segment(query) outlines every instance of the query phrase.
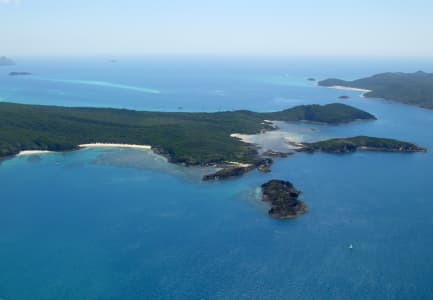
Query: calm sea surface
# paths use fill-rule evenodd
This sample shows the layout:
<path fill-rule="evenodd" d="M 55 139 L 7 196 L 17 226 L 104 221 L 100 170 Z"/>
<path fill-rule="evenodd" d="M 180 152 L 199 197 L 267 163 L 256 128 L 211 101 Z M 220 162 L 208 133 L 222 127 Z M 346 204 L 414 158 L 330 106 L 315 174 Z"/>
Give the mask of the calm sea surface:
<path fill-rule="evenodd" d="M 270 174 L 252 172 L 241 179 L 206 184 L 199 179 L 207 170 L 174 166 L 148 151 L 113 149 L 89 149 L 76 152 L 16 157 L 0 164 L 0 300 L 91 299 L 433 299 L 433 111 L 384 101 L 360 98 L 360 93 L 316 87 L 308 78 L 342 77 L 350 79 L 387 71 L 433 71 L 433 59 L 323 58 L 275 58 L 269 59 L 239 58 L 162 58 L 116 57 L 118 63 L 108 63 L 108 58 L 17 58 L 18 66 L 0 68 L 0 101 L 73 106 L 117 107 L 160 111 L 211 111 L 241 109 L 272 111 L 307 103 L 343 102 L 375 114 L 379 120 L 340 126 L 293 125 L 282 126 L 283 133 L 305 140 L 362 134 L 397 138 L 417 143 L 430 149 L 428 153 L 413 154 L 359 153 L 346 155 L 300 154 L 277 160 Z M 257 187 L 272 178 L 290 180 L 302 191 L 311 212 L 295 220 L 281 221 L 268 218 L 266 205 L 259 201 Z M 12 71 L 28 71 L 35 75 L 13 77 L 6 75 Z M 349 100 L 337 100 L 340 95 L 352 96 Z M 347 249 L 353 243 L 353 252 Z"/>

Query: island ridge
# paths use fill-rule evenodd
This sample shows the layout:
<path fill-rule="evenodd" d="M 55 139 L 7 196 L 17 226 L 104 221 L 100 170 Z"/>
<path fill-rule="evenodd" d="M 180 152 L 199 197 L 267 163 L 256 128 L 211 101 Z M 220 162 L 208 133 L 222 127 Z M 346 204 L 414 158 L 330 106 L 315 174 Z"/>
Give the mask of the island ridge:
<path fill-rule="evenodd" d="M 363 96 L 371 98 L 381 98 L 430 109 L 433 109 L 433 74 L 420 71 L 413 73 L 403 73 L 399 72 L 393 73 L 382 73 L 373 76 L 352 81 L 347 81 L 339 79 L 327 79 L 319 82 L 317 85 L 327 87 L 341 87 L 352 88 L 362 90 L 365 92 Z"/>

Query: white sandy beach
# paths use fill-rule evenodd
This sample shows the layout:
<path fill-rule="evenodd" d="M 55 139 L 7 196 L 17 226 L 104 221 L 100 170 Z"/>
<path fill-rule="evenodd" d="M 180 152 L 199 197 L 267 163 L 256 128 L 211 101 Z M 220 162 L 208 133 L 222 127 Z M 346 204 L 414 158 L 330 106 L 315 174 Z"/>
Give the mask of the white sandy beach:
<path fill-rule="evenodd" d="M 82 144 L 78 146 L 81 148 L 96 148 L 101 147 L 126 148 L 138 149 L 151 150 L 152 147 L 148 145 L 123 144 L 107 143 L 92 143 L 90 144 Z M 30 155 L 53 153 L 53 151 L 39 150 L 23 150 L 25 151 L 20 151 L 17 155 L 17 156 Z"/>
<path fill-rule="evenodd" d="M 258 150 L 260 154 L 269 150 L 280 152 L 287 152 L 299 148 L 295 143 L 301 143 L 304 139 L 304 134 L 300 133 L 291 132 L 284 130 L 276 130 L 255 134 L 243 134 L 235 133 L 230 135 L 231 137 L 239 139 L 246 143 L 253 144 L 257 145 L 259 148 Z"/>
<path fill-rule="evenodd" d="M 357 91 L 366 93 L 367 92 L 371 92 L 371 90 L 358 88 L 349 87 L 341 86 L 331 86 L 333 87 L 328 87 L 331 88 L 341 90 L 346 90 Z"/>
<path fill-rule="evenodd" d="M 239 162 L 229 161 L 226 163 L 228 163 L 236 167 L 238 167 L 247 168 L 252 166 L 252 164 L 241 163 Z"/>
<path fill-rule="evenodd" d="M 152 147 L 149 145 L 144 145 L 128 144 L 124 144 L 106 143 L 92 143 L 88 144 L 82 144 L 78 146 L 81 148 L 93 148 L 106 147 L 121 148 L 125 148 L 140 149 L 151 150 Z"/>
<path fill-rule="evenodd" d="M 17 156 L 28 155 L 43 154 L 50 153 L 53 151 L 37 150 L 26 150 L 24 151 L 20 151 L 17 155 Z"/>

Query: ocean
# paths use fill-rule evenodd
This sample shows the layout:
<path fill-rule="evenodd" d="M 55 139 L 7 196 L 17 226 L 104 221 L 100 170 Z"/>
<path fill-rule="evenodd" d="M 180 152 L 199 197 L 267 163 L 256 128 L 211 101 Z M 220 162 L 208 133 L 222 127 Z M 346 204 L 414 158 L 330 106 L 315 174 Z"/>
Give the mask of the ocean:
<path fill-rule="evenodd" d="M 433 72 L 433 59 L 397 58 L 311 57 L 281 57 L 265 58 L 243 57 L 98 57 L 65 58 L 17 57 L 18 66 L 0 67 L 0 101 L 53 105 L 111 107 L 161 111 L 215 111 L 245 109 L 260 111 L 274 111 L 302 104 L 342 102 L 365 110 L 375 115 L 379 120 L 337 126 L 281 124 L 280 135 L 305 140 L 361 135 L 397 138 L 416 143 L 429 149 L 427 153 L 387 153 L 365 152 L 343 155 L 302 153 L 276 160 L 271 173 L 265 174 L 254 171 L 239 179 L 217 182 L 204 182 L 199 179 L 209 170 L 172 165 L 150 151 L 106 148 L 17 157 L 0 162 L 0 300 L 77 299 L 433 299 L 433 199 L 432 195 L 433 161 L 433 111 L 377 99 L 363 99 L 360 92 L 321 88 L 306 79 L 334 77 L 352 79 L 386 71 Z M 303 192 L 301 197 L 309 206 L 309 213 L 293 220 L 274 220 L 267 215 L 268 206 L 260 201 L 258 186 L 273 178 L 288 180 Z M 32 76 L 7 76 L 10 71 L 32 72 Z M 351 96 L 348 100 L 337 99 L 342 95 Z"/>

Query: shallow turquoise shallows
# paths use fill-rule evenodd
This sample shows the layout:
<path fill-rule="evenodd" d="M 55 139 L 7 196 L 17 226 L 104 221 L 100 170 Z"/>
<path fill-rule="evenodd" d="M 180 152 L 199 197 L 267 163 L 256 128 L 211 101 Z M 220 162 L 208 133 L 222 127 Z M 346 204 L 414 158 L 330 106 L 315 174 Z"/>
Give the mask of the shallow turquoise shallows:
<path fill-rule="evenodd" d="M 433 60 L 405 60 L 297 58 L 266 59 L 206 58 L 148 58 L 116 57 L 118 63 L 112 64 L 101 58 L 51 59 L 22 58 L 17 66 L 0 68 L 0 101 L 77 106 L 102 106 L 171 111 L 213 111 L 245 108 L 261 111 L 271 111 L 306 103 L 344 102 L 377 115 L 378 121 L 339 126 L 291 125 L 286 130 L 305 132 L 307 138 L 324 138 L 364 134 L 402 139 L 430 148 L 428 153 L 407 154 L 362 152 L 345 155 L 317 154 L 299 154 L 277 161 L 268 175 L 254 171 L 240 179 L 221 182 L 201 182 L 200 178 L 207 170 L 174 166 L 148 151 L 105 148 L 18 157 L 1 162 L 0 168 L 0 300 L 83 299 L 412 299 L 433 299 L 433 111 L 380 100 L 361 98 L 359 92 L 343 91 L 317 87 L 306 78 L 342 77 L 350 79 L 385 71 L 433 71 Z M 281 221 L 268 218 L 267 206 L 260 201 L 257 186 L 272 178 L 290 180 L 302 191 L 310 212 L 294 220 Z M 10 71 L 32 71 L 32 76 L 7 76 Z M 342 95 L 350 96 L 350 100 L 337 100 Z"/>

